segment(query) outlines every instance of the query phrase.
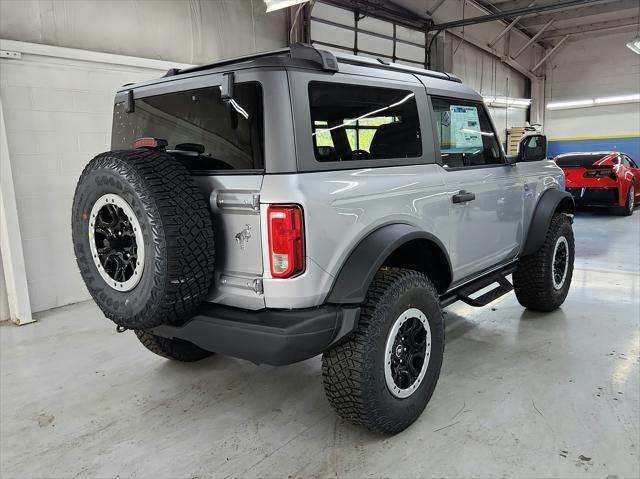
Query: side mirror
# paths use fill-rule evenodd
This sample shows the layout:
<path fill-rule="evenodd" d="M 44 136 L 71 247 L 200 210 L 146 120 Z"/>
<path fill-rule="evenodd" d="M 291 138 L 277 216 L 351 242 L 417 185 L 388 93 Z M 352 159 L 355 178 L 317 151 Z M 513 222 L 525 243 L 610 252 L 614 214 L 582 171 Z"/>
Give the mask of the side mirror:
<path fill-rule="evenodd" d="M 525 162 L 530 161 L 538 161 L 546 159 L 547 155 L 547 139 L 545 135 L 537 134 L 526 136 L 520 140 L 517 161 L 521 161 Z"/>

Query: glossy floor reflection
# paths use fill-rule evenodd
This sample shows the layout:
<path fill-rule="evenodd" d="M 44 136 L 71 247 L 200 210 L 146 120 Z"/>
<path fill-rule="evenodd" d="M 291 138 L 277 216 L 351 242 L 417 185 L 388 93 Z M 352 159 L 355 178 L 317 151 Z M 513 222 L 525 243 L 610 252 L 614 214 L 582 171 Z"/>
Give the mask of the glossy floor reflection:
<path fill-rule="evenodd" d="M 416 424 L 395 438 L 378 437 L 336 418 L 322 394 L 319 358 L 287 367 L 275 368 L 217 356 L 193 365 L 170 363 L 143 350 L 131 333 L 119 335 L 90 302 L 43 313 L 36 324 L 21 327 L 1 326 L 1 398 L 0 477 L 15 477 L 317 477 L 522 477 L 531 478 L 602 477 L 639 477 L 640 237 L 640 210 L 628 219 L 597 210 L 580 212 L 576 218 L 577 260 L 572 289 L 562 309 L 544 316 L 521 309 L 512 294 L 481 310 L 455 304 L 446 311 L 447 341 L 443 373 L 431 403 Z"/>

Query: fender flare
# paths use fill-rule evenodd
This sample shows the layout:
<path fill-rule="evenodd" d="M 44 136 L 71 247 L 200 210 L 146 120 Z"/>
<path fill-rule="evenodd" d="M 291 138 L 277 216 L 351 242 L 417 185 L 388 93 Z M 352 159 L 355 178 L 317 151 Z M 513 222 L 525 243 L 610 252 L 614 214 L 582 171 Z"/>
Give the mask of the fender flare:
<path fill-rule="evenodd" d="M 351 304 L 360 303 L 364 301 L 366 294 L 375 274 L 379 270 L 386 260 L 396 249 L 409 241 L 420 239 L 426 239 L 435 244 L 445 256 L 451 274 L 451 262 L 446 249 L 440 240 L 433 235 L 408 224 L 389 224 L 374 231 L 360 241 L 347 258 L 335 279 L 326 301 L 330 303 Z"/>
<path fill-rule="evenodd" d="M 550 188 L 543 192 L 536 206 L 528 229 L 525 243 L 520 256 L 526 256 L 535 253 L 543 244 L 549 227 L 554 214 L 559 210 L 565 213 L 573 214 L 575 207 L 572 195 L 566 191 L 555 188 Z"/>

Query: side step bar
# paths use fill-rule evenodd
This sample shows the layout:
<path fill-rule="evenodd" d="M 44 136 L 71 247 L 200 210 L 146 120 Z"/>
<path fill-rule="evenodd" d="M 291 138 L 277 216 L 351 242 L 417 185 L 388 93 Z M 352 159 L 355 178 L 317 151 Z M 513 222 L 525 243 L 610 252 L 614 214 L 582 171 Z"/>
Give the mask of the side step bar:
<path fill-rule="evenodd" d="M 483 307 L 513 290 L 513 286 L 505 277 L 517 270 L 517 266 L 513 264 L 472 281 L 441 296 L 440 301 L 443 308 L 452 304 L 460 300 L 473 307 Z M 497 283 L 496 287 L 475 298 L 470 297 L 475 293 L 495 283 Z"/>

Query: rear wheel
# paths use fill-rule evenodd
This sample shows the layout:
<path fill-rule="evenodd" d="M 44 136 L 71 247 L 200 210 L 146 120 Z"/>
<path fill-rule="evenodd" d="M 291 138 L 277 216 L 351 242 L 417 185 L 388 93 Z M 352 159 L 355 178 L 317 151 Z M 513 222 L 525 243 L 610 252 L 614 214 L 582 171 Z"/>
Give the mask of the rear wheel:
<path fill-rule="evenodd" d="M 173 360 L 184 362 L 192 362 L 200 360 L 212 355 L 213 353 L 202 349 L 190 342 L 180 339 L 174 338 L 170 339 L 155 335 L 149 332 L 138 330 L 135 333 L 140 342 L 150 351 L 162 357 Z"/>
<path fill-rule="evenodd" d="M 630 216 L 633 214 L 635 203 L 635 184 L 632 182 L 628 191 L 628 194 L 626 199 L 625 204 L 621 209 L 622 214 L 625 216 Z"/>
<path fill-rule="evenodd" d="M 368 291 L 356 330 L 350 338 L 324 354 L 322 367 L 325 392 L 331 405 L 341 417 L 376 432 L 391 434 L 398 433 L 410 425 L 418 418 L 433 394 L 442 365 L 444 346 L 444 331 L 442 314 L 437 293 L 428 278 L 418 272 L 402 269 L 382 269 L 376 275 Z"/>
<path fill-rule="evenodd" d="M 565 300 L 571 284 L 575 254 L 574 238 L 570 220 L 568 216 L 562 213 L 556 213 L 552 220 L 542 247 L 534 254 L 521 258 L 518 262 L 518 269 L 513 274 L 513 283 L 516 296 L 521 305 L 533 310 L 547 312 L 551 311 L 559 307 Z"/>

